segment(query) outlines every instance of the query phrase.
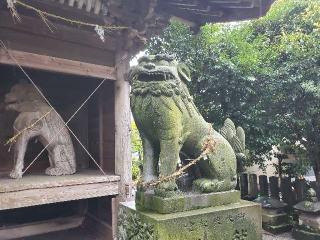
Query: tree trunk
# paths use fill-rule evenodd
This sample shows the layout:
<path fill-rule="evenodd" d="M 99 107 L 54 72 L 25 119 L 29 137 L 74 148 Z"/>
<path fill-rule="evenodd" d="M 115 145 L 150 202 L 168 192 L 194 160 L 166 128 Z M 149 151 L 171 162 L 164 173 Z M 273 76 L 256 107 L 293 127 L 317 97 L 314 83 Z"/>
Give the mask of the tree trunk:
<path fill-rule="evenodd" d="M 313 167 L 314 172 L 316 180 L 315 189 L 318 199 L 320 199 L 320 175 L 319 160 L 318 162 L 314 162 Z"/>
<path fill-rule="evenodd" d="M 313 167 L 314 172 L 317 184 L 318 186 L 320 183 L 320 169 L 319 162 L 314 162 Z"/>

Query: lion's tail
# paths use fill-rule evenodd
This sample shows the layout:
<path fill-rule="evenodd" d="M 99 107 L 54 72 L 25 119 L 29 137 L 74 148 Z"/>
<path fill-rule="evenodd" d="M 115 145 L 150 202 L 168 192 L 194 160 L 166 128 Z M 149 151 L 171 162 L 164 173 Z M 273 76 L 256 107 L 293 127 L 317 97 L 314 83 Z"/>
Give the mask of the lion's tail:
<path fill-rule="evenodd" d="M 223 127 L 220 130 L 221 135 L 229 142 L 235 152 L 237 156 L 240 154 L 245 155 L 245 132 L 243 128 L 241 127 L 236 128 L 235 125 L 231 119 L 227 118 L 224 123 Z"/>

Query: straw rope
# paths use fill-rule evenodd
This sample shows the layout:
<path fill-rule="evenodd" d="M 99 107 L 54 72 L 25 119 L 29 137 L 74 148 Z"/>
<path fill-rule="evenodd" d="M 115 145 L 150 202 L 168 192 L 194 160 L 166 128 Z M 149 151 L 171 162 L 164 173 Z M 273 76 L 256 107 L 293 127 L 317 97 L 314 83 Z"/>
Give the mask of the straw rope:
<path fill-rule="evenodd" d="M 33 6 L 19 0 L 14 0 L 13 3 L 20 6 L 25 8 L 36 12 L 43 19 L 46 24 L 51 29 L 47 22 L 46 16 L 47 17 L 48 17 L 56 19 L 72 24 L 83 26 L 94 27 L 94 28 L 98 26 L 99 28 L 112 31 L 119 30 L 128 29 L 128 27 L 124 26 L 100 25 L 92 23 L 85 22 L 78 20 L 72 19 L 62 16 L 51 13 L 37 8 Z M 16 17 L 17 13 L 15 12 L 16 14 L 13 16 Z M 15 8 L 11 8 L 9 9 L 13 9 Z"/>
<path fill-rule="evenodd" d="M 208 159 L 207 154 L 214 151 L 216 145 L 216 141 L 213 139 L 212 135 L 213 129 L 211 125 L 210 124 L 209 133 L 207 137 L 204 141 L 201 154 L 196 158 L 194 159 L 188 159 L 186 160 L 191 161 L 186 165 L 180 168 L 172 174 L 167 176 L 161 177 L 155 180 L 144 182 L 146 181 L 139 181 L 134 184 L 138 187 L 146 188 L 155 187 L 162 183 L 174 180 L 179 177 L 184 173 L 191 167 L 199 162 L 199 161 Z"/>

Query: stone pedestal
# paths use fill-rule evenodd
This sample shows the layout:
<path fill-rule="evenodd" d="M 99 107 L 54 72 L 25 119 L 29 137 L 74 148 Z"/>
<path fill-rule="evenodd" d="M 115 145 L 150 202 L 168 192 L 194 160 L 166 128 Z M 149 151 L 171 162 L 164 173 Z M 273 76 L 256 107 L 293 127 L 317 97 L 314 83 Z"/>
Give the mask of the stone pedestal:
<path fill-rule="evenodd" d="M 171 197 L 163 198 L 155 195 L 153 191 L 145 192 L 137 191 L 135 201 L 137 210 L 143 211 L 148 210 L 164 214 L 193 210 L 198 209 L 218 206 L 236 203 L 240 201 L 240 192 L 235 190 L 230 191 L 204 194 L 195 192 L 183 193 Z"/>
<path fill-rule="evenodd" d="M 278 234 L 286 232 L 291 230 L 293 225 L 289 224 L 289 223 L 287 214 L 283 212 L 278 212 L 275 210 L 263 209 L 262 212 L 262 225 L 263 229 L 274 234 Z"/>
<path fill-rule="evenodd" d="M 320 238 L 320 202 L 303 201 L 295 205 L 294 208 L 298 211 L 299 215 L 299 220 L 298 224 L 294 227 L 293 231 L 293 235 L 295 239 L 300 240 L 300 239 L 307 240 L 319 240 Z"/>
<path fill-rule="evenodd" d="M 236 203 L 181 212 L 166 214 L 162 214 L 149 211 L 143 211 L 135 209 L 135 202 L 122 203 L 119 208 L 118 225 L 118 240 L 131 240 L 135 239 L 144 240 L 240 240 L 244 239 L 249 240 L 262 240 L 261 225 L 261 208 L 259 204 L 240 200 Z"/>
<path fill-rule="evenodd" d="M 292 226 L 289 222 L 288 214 L 284 211 L 284 209 L 287 205 L 288 204 L 282 202 L 277 199 L 271 198 L 264 196 L 263 196 L 256 199 L 255 202 L 260 203 L 262 206 L 262 225 L 263 229 L 274 234 L 278 234 L 286 232 L 291 230 Z"/>

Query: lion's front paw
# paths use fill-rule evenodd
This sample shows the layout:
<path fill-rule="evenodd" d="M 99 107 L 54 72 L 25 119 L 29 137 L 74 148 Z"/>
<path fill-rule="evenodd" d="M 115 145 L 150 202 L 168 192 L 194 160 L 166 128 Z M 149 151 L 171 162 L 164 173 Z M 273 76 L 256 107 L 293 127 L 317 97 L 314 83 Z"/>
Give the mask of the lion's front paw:
<path fill-rule="evenodd" d="M 62 172 L 63 171 L 59 168 L 56 168 L 50 167 L 46 169 L 45 172 L 47 175 L 56 176 L 63 175 Z"/>
<path fill-rule="evenodd" d="M 170 181 L 168 182 L 164 182 L 159 184 L 155 189 L 155 195 L 166 198 L 167 197 L 171 197 L 180 194 L 179 190 L 178 192 L 178 187 L 175 181 Z"/>
<path fill-rule="evenodd" d="M 22 171 L 12 170 L 10 174 L 10 177 L 14 179 L 18 179 L 22 178 Z"/>
<path fill-rule="evenodd" d="M 54 168 L 50 167 L 46 169 L 45 173 L 48 175 L 54 176 L 69 175 L 74 173 L 76 171 L 71 171 L 70 169 L 70 171 L 60 168 L 56 167 Z"/>
<path fill-rule="evenodd" d="M 159 184 L 157 187 L 157 188 L 162 189 L 166 191 L 174 191 L 178 190 L 178 187 L 176 183 L 174 182 L 176 181 L 167 181 L 169 182 L 164 182 Z"/>
<path fill-rule="evenodd" d="M 210 179 L 200 178 L 202 179 L 198 179 L 193 182 L 193 186 L 194 190 L 200 192 L 204 193 L 219 192 L 232 190 L 233 184 L 232 186 L 230 182 L 224 180 L 220 181 L 216 179 Z"/>

